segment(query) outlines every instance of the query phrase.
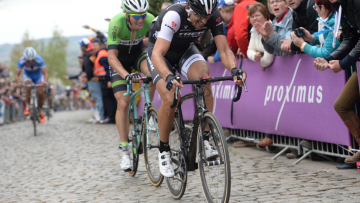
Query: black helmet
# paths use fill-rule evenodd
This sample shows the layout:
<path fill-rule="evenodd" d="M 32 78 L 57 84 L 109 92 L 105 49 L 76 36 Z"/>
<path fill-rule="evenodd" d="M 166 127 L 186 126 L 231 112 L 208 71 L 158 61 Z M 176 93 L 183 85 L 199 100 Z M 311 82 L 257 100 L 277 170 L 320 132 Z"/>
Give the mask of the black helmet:
<path fill-rule="evenodd" d="M 213 12 L 217 9 L 218 5 L 218 0 L 187 0 L 187 2 L 189 6 L 194 12 L 199 14 L 204 15 L 204 16 L 213 14 Z"/>

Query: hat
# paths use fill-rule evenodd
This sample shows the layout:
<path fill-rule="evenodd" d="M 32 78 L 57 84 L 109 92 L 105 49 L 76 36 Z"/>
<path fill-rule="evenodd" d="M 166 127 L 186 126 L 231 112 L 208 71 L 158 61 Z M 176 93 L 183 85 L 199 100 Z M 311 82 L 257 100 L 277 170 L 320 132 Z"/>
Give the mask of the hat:
<path fill-rule="evenodd" d="M 218 8 L 224 7 L 229 5 L 233 5 L 234 3 L 234 1 L 232 0 L 220 0 L 218 4 Z"/>
<path fill-rule="evenodd" d="M 87 51 L 89 51 L 93 49 L 93 42 L 90 42 L 88 46 Z"/>
<path fill-rule="evenodd" d="M 97 43 L 102 43 L 102 41 L 98 38 L 94 38 L 92 42 L 94 43 L 99 42 Z"/>
<path fill-rule="evenodd" d="M 87 38 L 83 38 L 77 42 L 82 46 L 85 46 L 89 44 L 90 42 L 91 41 Z"/>

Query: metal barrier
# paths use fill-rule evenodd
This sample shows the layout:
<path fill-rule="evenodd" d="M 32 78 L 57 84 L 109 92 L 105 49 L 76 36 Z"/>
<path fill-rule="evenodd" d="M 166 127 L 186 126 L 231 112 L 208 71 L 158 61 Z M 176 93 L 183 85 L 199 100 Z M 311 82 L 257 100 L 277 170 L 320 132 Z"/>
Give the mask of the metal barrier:
<path fill-rule="evenodd" d="M 1 105 L 5 105 L 4 119 L 4 123 L 2 124 L 6 124 L 17 121 L 21 121 L 25 119 L 23 108 L 23 101 L 19 99 L 14 103 L 15 102 L 13 102 L 9 104 L 3 101 Z"/>

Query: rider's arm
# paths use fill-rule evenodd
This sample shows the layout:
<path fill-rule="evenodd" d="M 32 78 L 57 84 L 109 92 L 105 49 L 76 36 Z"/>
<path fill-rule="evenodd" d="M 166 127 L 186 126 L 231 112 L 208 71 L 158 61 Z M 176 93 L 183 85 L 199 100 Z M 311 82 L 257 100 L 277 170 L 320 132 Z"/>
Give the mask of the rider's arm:
<path fill-rule="evenodd" d="M 151 58 L 151 61 L 155 68 L 155 69 L 164 80 L 165 80 L 168 75 L 173 73 L 168 70 L 164 57 L 170 47 L 173 36 L 179 29 L 180 28 L 181 20 L 180 16 L 177 12 L 173 11 L 168 11 L 165 15 L 162 22 L 160 31 L 158 34 L 157 39 L 155 43 Z M 173 26 L 168 26 L 171 25 Z"/>
<path fill-rule="evenodd" d="M 108 45 L 108 60 L 109 64 L 121 77 L 125 79 L 125 77 L 130 74 L 125 70 L 120 62 L 117 57 L 118 56 L 119 36 L 121 26 L 126 26 L 126 24 L 121 24 L 121 22 L 118 18 L 119 14 L 112 18 L 109 24 L 109 26 L 108 33 L 109 33 L 107 41 Z"/>
<path fill-rule="evenodd" d="M 214 40 L 218 49 L 220 55 L 221 61 L 224 67 L 230 71 L 231 71 L 232 68 L 236 68 L 237 66 L 237 62 L 233 52 L 232 52 L 227 43 L 225 35 L 219 35 L 214 37 Z"/>
<path fill-rule="evenodd" d="M 43 73 L 45 82 L 48 82 L 48 73 L 46 68 L 41 68 L 41 72 Z"/>

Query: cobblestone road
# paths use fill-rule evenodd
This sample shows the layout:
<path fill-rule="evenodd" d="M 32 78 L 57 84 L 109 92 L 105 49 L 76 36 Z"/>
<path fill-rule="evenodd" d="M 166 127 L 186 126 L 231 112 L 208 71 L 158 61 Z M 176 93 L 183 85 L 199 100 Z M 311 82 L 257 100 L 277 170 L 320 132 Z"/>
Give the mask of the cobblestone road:
<path fill-rule="evenodd" d="M 120 151 L 118 147 L 119 140 L 115 125 L 96 125 L 84 123 L 92 112 L 85 111 L 56 113 L 54 118 L 49 122 L 38 127 L 38 136 L 34 137 L 32 133 L 32 127 L 29 121 L 7 125 L 0 127 L 0 202 L 135 202 L 174 202 L 168 190 L 165 182 L 158 188 L 153 187 L 148 180 L 142 156 L 139 161 L 140 165 L 136 177 L 131 177 L 120 169 Z M 295 167 L 291 165 L 294 160 L 287 160 L 283 155 L 275 161 L 269 159 L 274 155 L 253 148 L 235 149 L 230 146 L 232 179 L 231 202 L 360 202 L 359 188 L 360 188 L 359 178 L 360 173 L 355 170 L 337 171 L 334 163 L 305 160 Z M 189 173 L 187 190 L 182 199 L 175 202 L 204 202 L 198 171 Z"/>

